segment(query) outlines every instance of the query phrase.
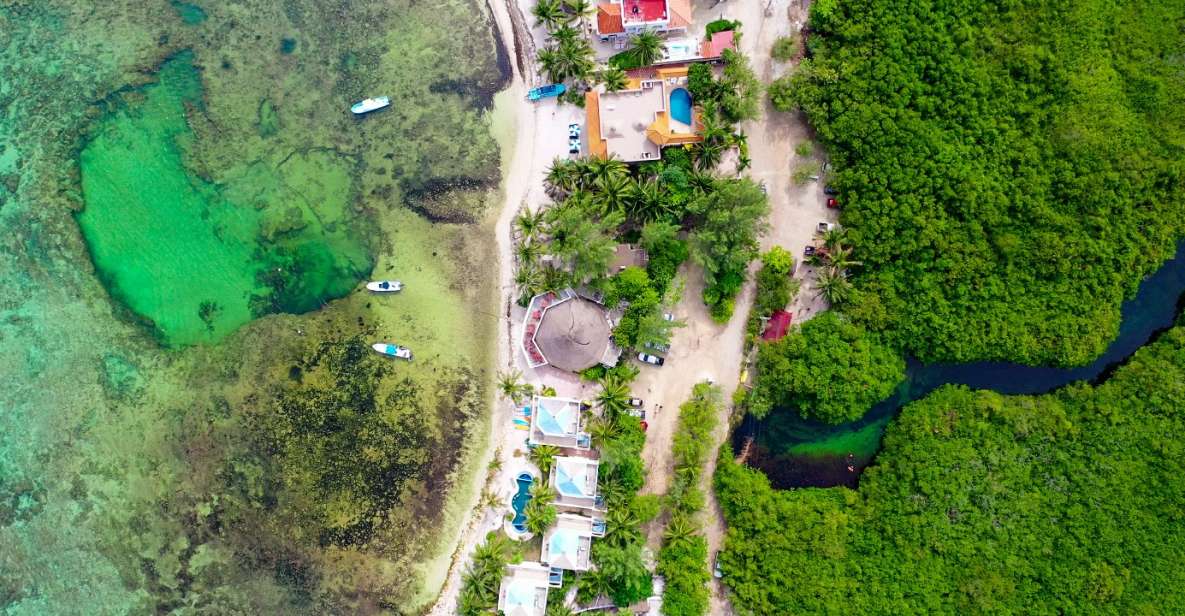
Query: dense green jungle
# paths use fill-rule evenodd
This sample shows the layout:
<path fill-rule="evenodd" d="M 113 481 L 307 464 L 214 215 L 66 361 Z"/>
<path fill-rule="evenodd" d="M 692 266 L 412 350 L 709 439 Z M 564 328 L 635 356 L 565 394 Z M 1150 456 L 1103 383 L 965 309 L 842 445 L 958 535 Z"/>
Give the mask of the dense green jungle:
<path fill-rule="evenodd" d="M 1143 349 L 1102 386 L 1077 385 L 1043 396 L 1008 396 L 949 385 L 906 407 L 886 431 L 884 450 L 864 473 L 857 490 L 840 487 L 773 490 L 764 474 L 732 462 L 725 451 L 716 476 L 716 489 L 730 527 L 722 557 L 727 582 L 739 607 L 755 614 L 821 613 L 884 614 L 894 613 L 1167 614 L 1185 611 L 1185 517 L 1181 505 L 1185 500 L 1185 446 L 1179 437 L 1185 430 L 1185 322 Z"/>
<path fill-rule="evenodd" d="M 843 207 L 841 219 L 861 266 L 853 271 L 858 292 L 841 308 L 872 330 L 884 330 L 898 347 L 926 362 L 1004 360 L 1034 365 L 1082 365 L 1099 355 L 1118 330 L 1120 303 L 1133 294 L 1139 281 L 1174 253 L 1176 242 L 1185 235 L 1185 6 L 1175 0 L 1146 0 L 1123 4 L 1099 1 L 898 3 L 885 0 L 822 0 L 812 5 L 807 58 L 793 75 L 770 86 L 775 106 L 802 108 L 831 155 Z"/>
<path fill-rule="evenodd" d="M 1185 231 L 1185 4 L 1164 0 L 1120 4 L 1102 1 L 901 3 L 884 0 L 820 0 L 812 5 L 806 61 L 769 88 L 774 108 L 803 111 L 829 152 L 851 254 L 851 293 L 834 304 L 835 322 L 813 323 L 760 353 L 751 412 L 794 413 L 832 423 L 851 420 L 890 392 L 902 373 L 893 355 L 910 355 L 926 363 L 995 360 L 1035 366 L 1081 366 L 1098 356 L 1119 333 L 1120 307 L 1144 278 L 1172 256 Z M 1180 613 L 1185 610 L 1182 582 L 1185 401 L 1185 323 L 1178 323 L 1099 384 L 1076 383 L 1041 396 L 1010 396 L 947 385 L 904 408 L 887 426 L 881 450 L 854 487 L 772 489 L 768 477 L 723 455 L 714 481 L 729 530 L 721 561 L 734 604 L 742 613 L 1011 613 L 1044 614 Z M 873 426 L 815 450 L 856 451 L 877 435 Z M 808 463 L 813 444 L 807 443 L 798 461 Z"/>
<path fill-rule="evenodd" d="M 495 318 L 490 217 L 500 178 L 500 150 L 491 132 L 493 98 L 509 76 L 485 5 L 471 0 L 364 2 L 299 0 L 87 2 L 0 0 L 0 381 L 0 614 L 172 614 L 418 613 L 435 596 L 444 576 L 471 481 L 464 464 L 484 446 Z M 368 350 L 379 339 L 413 347 L 415 362 L 392 364 Z M 371 277 L 401 279 L 407 288 L 398 296 L 368 296 L 358 283 Z M 361 119 L 349 114 L 350 102 L 378 95 L 391 96 L 392 107 Z"/>

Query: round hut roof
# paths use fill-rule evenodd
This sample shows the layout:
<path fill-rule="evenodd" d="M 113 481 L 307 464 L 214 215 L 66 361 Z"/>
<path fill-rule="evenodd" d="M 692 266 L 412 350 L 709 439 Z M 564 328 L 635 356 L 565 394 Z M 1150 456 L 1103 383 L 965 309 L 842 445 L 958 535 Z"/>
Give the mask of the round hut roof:
<path fill-rule="evenodd" d="M 542 317 L 535 338 L 535 343 L 551 365 L 561 369 L 577 372 L 600 363 L 609 345 L 611 332 L 604 310 L 595 303 L 576 297 L 548 308 Z"/>

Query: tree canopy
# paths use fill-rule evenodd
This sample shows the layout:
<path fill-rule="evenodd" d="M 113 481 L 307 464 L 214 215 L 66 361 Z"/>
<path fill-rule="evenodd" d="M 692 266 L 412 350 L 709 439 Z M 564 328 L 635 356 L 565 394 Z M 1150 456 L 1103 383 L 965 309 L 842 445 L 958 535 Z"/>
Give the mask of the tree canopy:
<path fill-rule="evenodd" d="M 757 364 L 757 379 L 749 401 L 749 410 L 757 417 L 764 417 L 775 407 L 794 407 L 802 416 L 830 423 L 841 423 L 858 419 L 874 404 L 886 398 L 905 377 L 905 363 L 897 350 L 884 344 L 877 335 L 867 332 L 864 328 L 833 312 L 828 312 L 809 321 L 779 341 L 760 345 Z"/>
<path fill-rule="evenodd" d="M 906 407 L 885 433 L 884 450 L 864 473 L 857 492 L 845 488 L 772 490 L 765 476 L 721 456 L 715 483 L 729 529 L 722 560 L 725 577 L 741 610 L 759 614 L 825 613 L 874 614 L 942 613 L 1113 614 L 1185 612 L 1185 481 L 1185 448 L 1177 436 L 1185 432 L 1185 327 L 1179 326 L 1139 352 L 1104 384 L 1093 388 L 1082 383 L 1044 396 L 1009 396 L 948 386 Z"/>
<path fill-rule="evenodd" d="M 856 255 L 866 263 L 854 279 L 859 290 L 851 313 L 877 316 L 869 325 L 886 328 L 903 347 L 924 360 L 1008 359 L 1028 363 L 1081 364 L 1100 353 L 1117 332 L 1120 303 L 1146 274 L 1171 255 L 1176 240 L 1185 234 L 1185 79 L 1182 75 L 1184 3 L 1173 0 L 1112 3 L 1099 0 L 992 2 L 903 3 L 890 0 L 852 0 L 813 4 L 809 48 L 814 58 L 803 61 L 792 77 L 772 89 L 776 106 L 803 109 L 831 154 L 845 222 Z"/>

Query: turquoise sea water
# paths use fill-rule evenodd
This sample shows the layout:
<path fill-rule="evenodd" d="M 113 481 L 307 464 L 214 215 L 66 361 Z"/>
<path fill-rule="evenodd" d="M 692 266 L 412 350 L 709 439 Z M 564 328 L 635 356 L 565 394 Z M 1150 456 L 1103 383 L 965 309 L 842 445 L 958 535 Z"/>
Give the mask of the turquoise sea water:
<path fill-rule="evenodd" d="M 494 312 L 489 235 L 482 208 L 500 176 L 486 109 L 502 78 L 483 6 L 470 0 L 445 0 L 435 4 L 252 0 L 237 2 L 0 2 L 0 444 L 0 615 L 401 613 L 431 601 L 451 549 L 444 540 L 457 521 L 452 495 L 465 485 L 467 455 L 482 439 L 493 324 L 471 314 Z M 395 339 L 412 346 L 418 359 L 364 382 L 365 401 L 334 399 L 337 374 L 327 356 L 371 366 L 355 349 L 371 339 Z M 351 100 L 381 93 L 391 95 L 397 107 L 376 121 L 358 121 L 347 112 Z M 358 281 L 371 275 L 403 279 L 414 292 L 380 299 L 359 291 Z M 383 451 L 383 462 L 331 469 L 316 458 L 361 463 Z M 416 212 L 455 211 L 457 223 L 434 223 Z M 324 423 L 306 426 L 296 408 L 324 411 Z"/>
<path fill-rule="evenodd" d="M 230 186 L 218 186 L 193 174 L 185 164 L 194 135 L 188 126 L 187 108 L 202 105 L 202 84 L 188 50 L 167 61 L 157 74 L 157 82 L 136 90 L 137 100 L 129 102 L 122 97 L 108 102 L 113 108 L 97 127 L 79 155 L 85 207 L 77 218 L 100 278 L 118 299 L 151 324 L 165 343 L 172 345 L 218 340 L 256 317 L 271 312 L 305 313 L 351 290 L 373 265 L 365 239 L 347 210 L 353 194 L 349 169 L 336 157 L 314 156 L 315 173 L 303 168 L 293 173 L 303 158 L 278 169 L 235 178 Z"/>

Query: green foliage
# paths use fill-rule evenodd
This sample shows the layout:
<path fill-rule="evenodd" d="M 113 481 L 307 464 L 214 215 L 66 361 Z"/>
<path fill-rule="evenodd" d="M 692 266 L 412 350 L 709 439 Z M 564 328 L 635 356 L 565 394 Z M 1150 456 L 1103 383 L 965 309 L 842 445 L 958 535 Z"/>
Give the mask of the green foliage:
<path fill-rule="evenodd" d="M 708 569 L 707 543 L 694 520 L 694 515 L 704 507 L 704 497 L 700 485 L 702 472 L 712 440 L 712 434 L 722 409 L 720 388 L 702 382 L 694 387 L 691 398 L 680 407 L 679 421 L 673 440 L 674 478 L 667 494 L 668 505 L 673 511 L 658 558 L 657 571 L 665 577 L 666 583 L 663 595 L 663 613 L 670 615 L 697 615 L 706 613 L 708 606 L 708 584 L 711 578 Z"/>
<path fill-rule="evenodd" d="M 717 97 L 716 82 L 710 65 L 706 63 L 694 63 L 688 69 L 688 91 L 692 95 L 693 99 L 701 104 L 705 101 L 714 101 Z M 666 150 L 664 150 L 664 159 L 666 156 Z"/>
<path fill-rule="evenodd" d="M 612 92 L 624 89 L 628 84 L 628 76 L 625 71 L 618 67 L 611 67 L 600 73 L 600 79 L 604 84 L 607 91 Z"/>
<path fill-rule="evenodd" d="M 634 542 L 624 546 L 618 547 L 603 541 L 593 542 L 592 556 L 601 574 L 607 578 L 608 588 L 608 595 L 617 606 L 624 607 L 644 599 L 652 594 L 652 577 L 650 571 L 646 569 L 642 557 L 642 542 Z"/>
<path fill-rule="evenodd" d="M 661 58 L 663 46 L 662 40 L 656 33 L 649 31 L 645 31 L 630 37 L 630 43 L 631 47 L 628 51 L 633 57 L 638 66 L 649 66 Z"/>
<path fill-rule="evenodd" d="M 748 263 L 756 257 L 758 248 L 757 237 L 765 228 L 769 206 L 764 194 L 751 180 L 745 179 L 721 181 L 714 192 L 703 195 L 691 204 L 690 210 L 703 220 L 689 236 L 691 257 L 704 268 L 705 283 L 704 300 L 712 308 L 714 319 L 719 314 L 725 322 L 732 311 L 732 299 L 739 291 L 743 283 Z"/>
<path fill-rule="evenodd" d="M 790 277 L 794 267 L 794 258 L 790 253 L 780 246 L 775 246 L 762 256 L 763 268 L 758 272 L 756 295 L 754 303 L 754 311 L 756 315 L 767 316 L 776 310 L 784 308 L 792 299 L 799 283 Z"/>
<path fill-rule="evenodd" d="M 728 31 L 735 31 L 739 35 L 741 24 L 739 21 L 735 21 L 723 19 L 718 19 L 710 22 L 705 26 L 706 34 L 706 38 L 710 39 L 716 33 Z"/>
<path fill-rule="evenodd" d="M 771 55 L 773 59 L 782 62 L 788 62 L 798 56 L 802 51 L 802 44 L 800 36 L 795 35 L 781 37 L 776 40 L 771 50 Z"/>
<path fill-rule="evenodd" d="M 689 256 L 688 243 L 678 238 L 680 229 L 678 225 L 670 222 L 656 221 L 645 225 L 642 230 L 640 243 L 648 255 L 647 273 L 656 289 L 666 290 L 677 273 L 678 268 Z"/>
<path fill-rule="evenodd" d="M 496 607 L 501 579 L 507 564 L 521 559 L 520 547 L 500 533 L 491 532 L 486 535 L 486 542 L 476 548 L 472 559 L 462 577 L 462 586 L 458 598 L 458 613 L 464 616 L 476 616 L 488 614 Z"/>
<path fill-rule="evenodd" d="M 1120 303 L 1146 274 L 1172 254 L 1176 240 L 1185 234 L 1185 182 L 1181 182 L 1181 149 L 1185 139 L 1185 81 L 1181 77 L 1183 3 L 1167 0 L 1126 3 L 1101 2 L 905 4 L 888 0 L 814 3 L 811 16 L 817 55 L 793 74 L 791 99 L 806 112 L 832 158 L 853 245 L 869 265 L 856 282 L 883 305 L 884 324 L 898 344 L 924 360 L 1004 359 L 1029 363 L 1082 364 L 1100 353 L 1118 331 Z"/>
<path fill-rule="evenodd" d="M 556 493 L 544 482 L 535 482 L 530 489 L 531 498 L 524 508 L 525 525 L 529 531 L 535 534 L 541 534 L 554 524 L 558 514 L 556 508 L 552 503 L 556 497 Z"/>
<path fill-rule="evenodd" d="M 758 105 L 761 92 L 761 84 L 749 64 L 747 56 L 727 48 L 723 53 L 723 71 L 718 82 L 719 90 L 718 98 L 720 114 L 730 122 L 735 123 L 757 118 L 759 112 Z"/>
<path fill-rule="evenodd" d="M 908 406 L 886 431 L 883 451 L 861 479 L 858 492 L 842 488 L 774 491 L 761 473 L 737 465 L 723 454 L 717 467 L 716 488 L 729 528 L 721 563 L 735 603 L 741 611 L 758 614 L 843 613 L 857 614 L 976 613 L 1172 614 L 1185 612 L 1182 572 L 1185 568 L 1185 521 L 1180 504 L 1185 501 L 1185 451 L 1176 436 L 1185 430 L 1185 327 L 1178 326 L 1144 349 L 1098 388 L 1080 384 L 1042 396 L 1008 396 L 948 386 Z"/>
<path fill-rule="evenodd" d="M 795 154 L 800 157 L 806 158 L 811 156 L 814 150 L 812 141 L 806 140 L 798 144 L 795 149 Z"/>
<path fill-rule="evenodd" d="M 905 362 L 894 348 L 884 343 L 879 336 L 833 312 L 828 312 L 807 322 L 800 328 L 779 341 L 761 345 L 758 356 L 756 384 L 750 398 L 750 412 L 761 418 L 777 407 L 793 407 L 803 416 L 831 423 L 841 423 L 858 419 L 874 404 L 887 397 L 905 377 Z"/>
<path fill-rule="evenodd" d="M 558 447 L 550 445 L 537 445 L 529 450 L 529 460 L 538 467 L 543 477 L 548 476 L 555 459 L 561 453 Z"/>

